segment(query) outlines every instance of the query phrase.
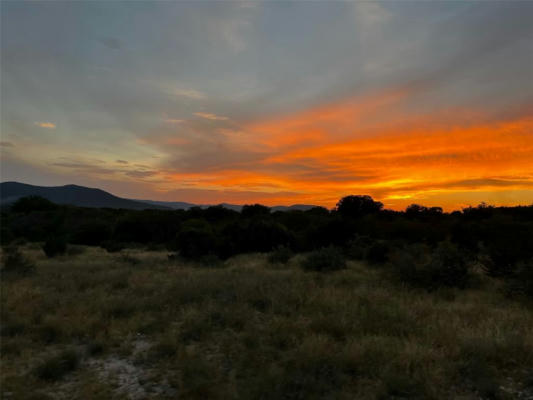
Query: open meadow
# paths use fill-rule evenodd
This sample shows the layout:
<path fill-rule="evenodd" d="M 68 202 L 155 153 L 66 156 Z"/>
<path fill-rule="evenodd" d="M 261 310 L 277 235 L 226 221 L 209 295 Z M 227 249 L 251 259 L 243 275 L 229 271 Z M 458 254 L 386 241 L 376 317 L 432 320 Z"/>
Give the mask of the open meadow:
<path fill-rule="evenodd" d="M 345 269 L 328 272 L 307 271 L 301 267 L 304 255 L 296 255 L 284 264 L 259 253 L 235 256 L 225 261 L 188 262 L 168 257 L 168 252 L 127 249 L 111 254 L 98 247 L 71 246 L 65 255 L 47 259 L 38 243 L 20 246 L 23 257 L 35 267 L 21 273 L 3 273 L 1 284 L 2 328 L 2 399 L 388 399 L 392 398 L 447 399 L 533 399 L 533 317 L 530 299 L 508 297 L 500 281 L 474 270 L 474 283 L 467 289 L 445 288 L 429 291 L 400 283 L 386 266 L 370 266 L 362 261 L 348 261 Z"/>

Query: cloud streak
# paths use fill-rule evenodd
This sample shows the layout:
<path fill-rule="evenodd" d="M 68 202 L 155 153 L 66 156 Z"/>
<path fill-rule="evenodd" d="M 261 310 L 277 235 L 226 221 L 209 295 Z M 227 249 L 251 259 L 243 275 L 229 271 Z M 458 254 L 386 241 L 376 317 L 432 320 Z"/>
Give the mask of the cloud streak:
<path fill-rule="evenodd" d="M 39 179 L 123 189 L 131 194 L 142 190 L 142 198 L 210 202 L 314 203 L 332 207 L 341 195 L 365 192 L 398 209 L 413 201 L 452 208 L 482 200 L 502 204 L 524 203 L 533 198 L 532 131 L 533 99 L 531 2 L 485 2 L 476 5 L 462 2 L 257 2 L 157 2 L 148 6 L 141 2 L 95 2 L 69 4 L 66 19 L 64 2 L 7 2 L 2 5 L 2 133 L 13 147 L 2 143 L 4 179 L 16 178 L 40 185 Z"/>
<path fill-rule="evenodd" d="M 195 112 L 194 115 L 198 117 L 210 120 L 217 121 L 224 121 L 229 119 L 228 117 L 216 115 L 217 114 L 202 112 Z"/>
<path fill-rule="evenodd" d="M 42 128 L 49 129 L 54 129 L 56 128 L 56 124 L 55 123 L 47 122 L 35 122 L 34 125 L 35 125 Z"/>

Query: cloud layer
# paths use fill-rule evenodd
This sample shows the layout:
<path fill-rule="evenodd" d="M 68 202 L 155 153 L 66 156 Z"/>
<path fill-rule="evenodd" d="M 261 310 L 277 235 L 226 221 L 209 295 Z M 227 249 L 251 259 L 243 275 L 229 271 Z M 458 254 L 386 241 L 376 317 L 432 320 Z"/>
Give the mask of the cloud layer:
<path fill-rule="evenodd" d="M 211 203 L 215 202 L 310 203 L 333 206 L 340 196 L 352 193 L 370 194 L 396 209 L 413 202 L 456 208 L 481 201 L 503 204 L 531 203 L 533 196 L 533 58 L 532 2 L 436 3 L 374 1 L 349 3 L 301 2 L 190 2 L 122 3 L 2 2 L 2 180 L 17 180 L 37 184 L 78 183 L 101 187 L 123 196 Z"/>

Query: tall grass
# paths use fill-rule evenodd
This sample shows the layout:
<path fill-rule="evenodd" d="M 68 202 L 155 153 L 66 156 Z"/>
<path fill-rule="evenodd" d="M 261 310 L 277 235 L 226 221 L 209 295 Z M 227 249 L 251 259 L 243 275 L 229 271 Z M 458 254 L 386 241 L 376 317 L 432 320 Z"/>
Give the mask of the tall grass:
<path fill-rule="evenodd" d="M 88 247 L 79 255 L 48 259 L 39 248 L 24 248 L 22 255 L 36 265 L 34 272 L 16 280 L 2 280 L 2 391 L 11 393 L 13 398 L 24 398 L 37 391 L 52 398 L 128 398 L 129 393 L 118 391 L 119 379 L 112 374 L 102 375 L 103 365 L 114 360 L 129 365 L 148 398 L 233 399 L 379 399 L 402 398 L 437 399 L 464 398 L 501 398 L 532 394 L 528 381 L 533 363 L 533 317 L 529 300 L 509 298 L 497 280 L 481 275 L 479 284 L 471 288 L 442 287 L 430 292 L 391 278 L 389 269 L 369 267 L 360 262 L 347 261 L 345 270 L 310 273 L 299 267 L 306 258 L 297 254 L 284 267 L 272 268 L 267 256 L 247 255 L 230 259 L 216 269 L 169 259 L 166 252 L 127 250 L 127 257 Z M 79 362 L 64 355 L 74 348 Z"/>

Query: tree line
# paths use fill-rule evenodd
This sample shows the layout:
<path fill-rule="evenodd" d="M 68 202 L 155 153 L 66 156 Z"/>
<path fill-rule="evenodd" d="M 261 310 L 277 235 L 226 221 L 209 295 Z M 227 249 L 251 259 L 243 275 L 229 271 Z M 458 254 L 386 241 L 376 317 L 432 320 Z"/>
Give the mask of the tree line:
<path fill-rule="evenodd" d="M 457 257 L 447 263 L 477 263 L 491 276 L 511 276 L 524 265 L 531 265 L 533 257 L 533 206 L 495 207 L 483 204 L 446 214 L 440 207 L 426 207 L 414 204 L 401 211 L 384 209 L 383 204 L 367 196 L 353 195 L 343 197 L 332 210 L 317 206 L 308 210 L 274 211 L 260 204 L 246 205 L 239 212 L 220 206 L 212 206 L 204 209 L 195 207 L 185 210 L 140 210 L 86 208 L 54 204 L 43 198 L 33 196 L 22 198 L 1 210 L 1 240 L 3 246 L 23 241 L 44 242 L 44 251 L 51 256 L 63 253 L 69 244 L 100 246 L 112 252 L 125 248 L 143 246 L 147 249 L 165 249 L 185 259 L 226 259 L 237 254 L 255 252 L 302 253 L 333 248 L 345 258 L 361 259 L 378 264 L 395 262 L 413 271 L 405 271 L 405 276 L 414 273 L 417 265 L 425 265 L 424 272 L 429 269 L 426 254 L 439 254 L 440 259 Z"/>

